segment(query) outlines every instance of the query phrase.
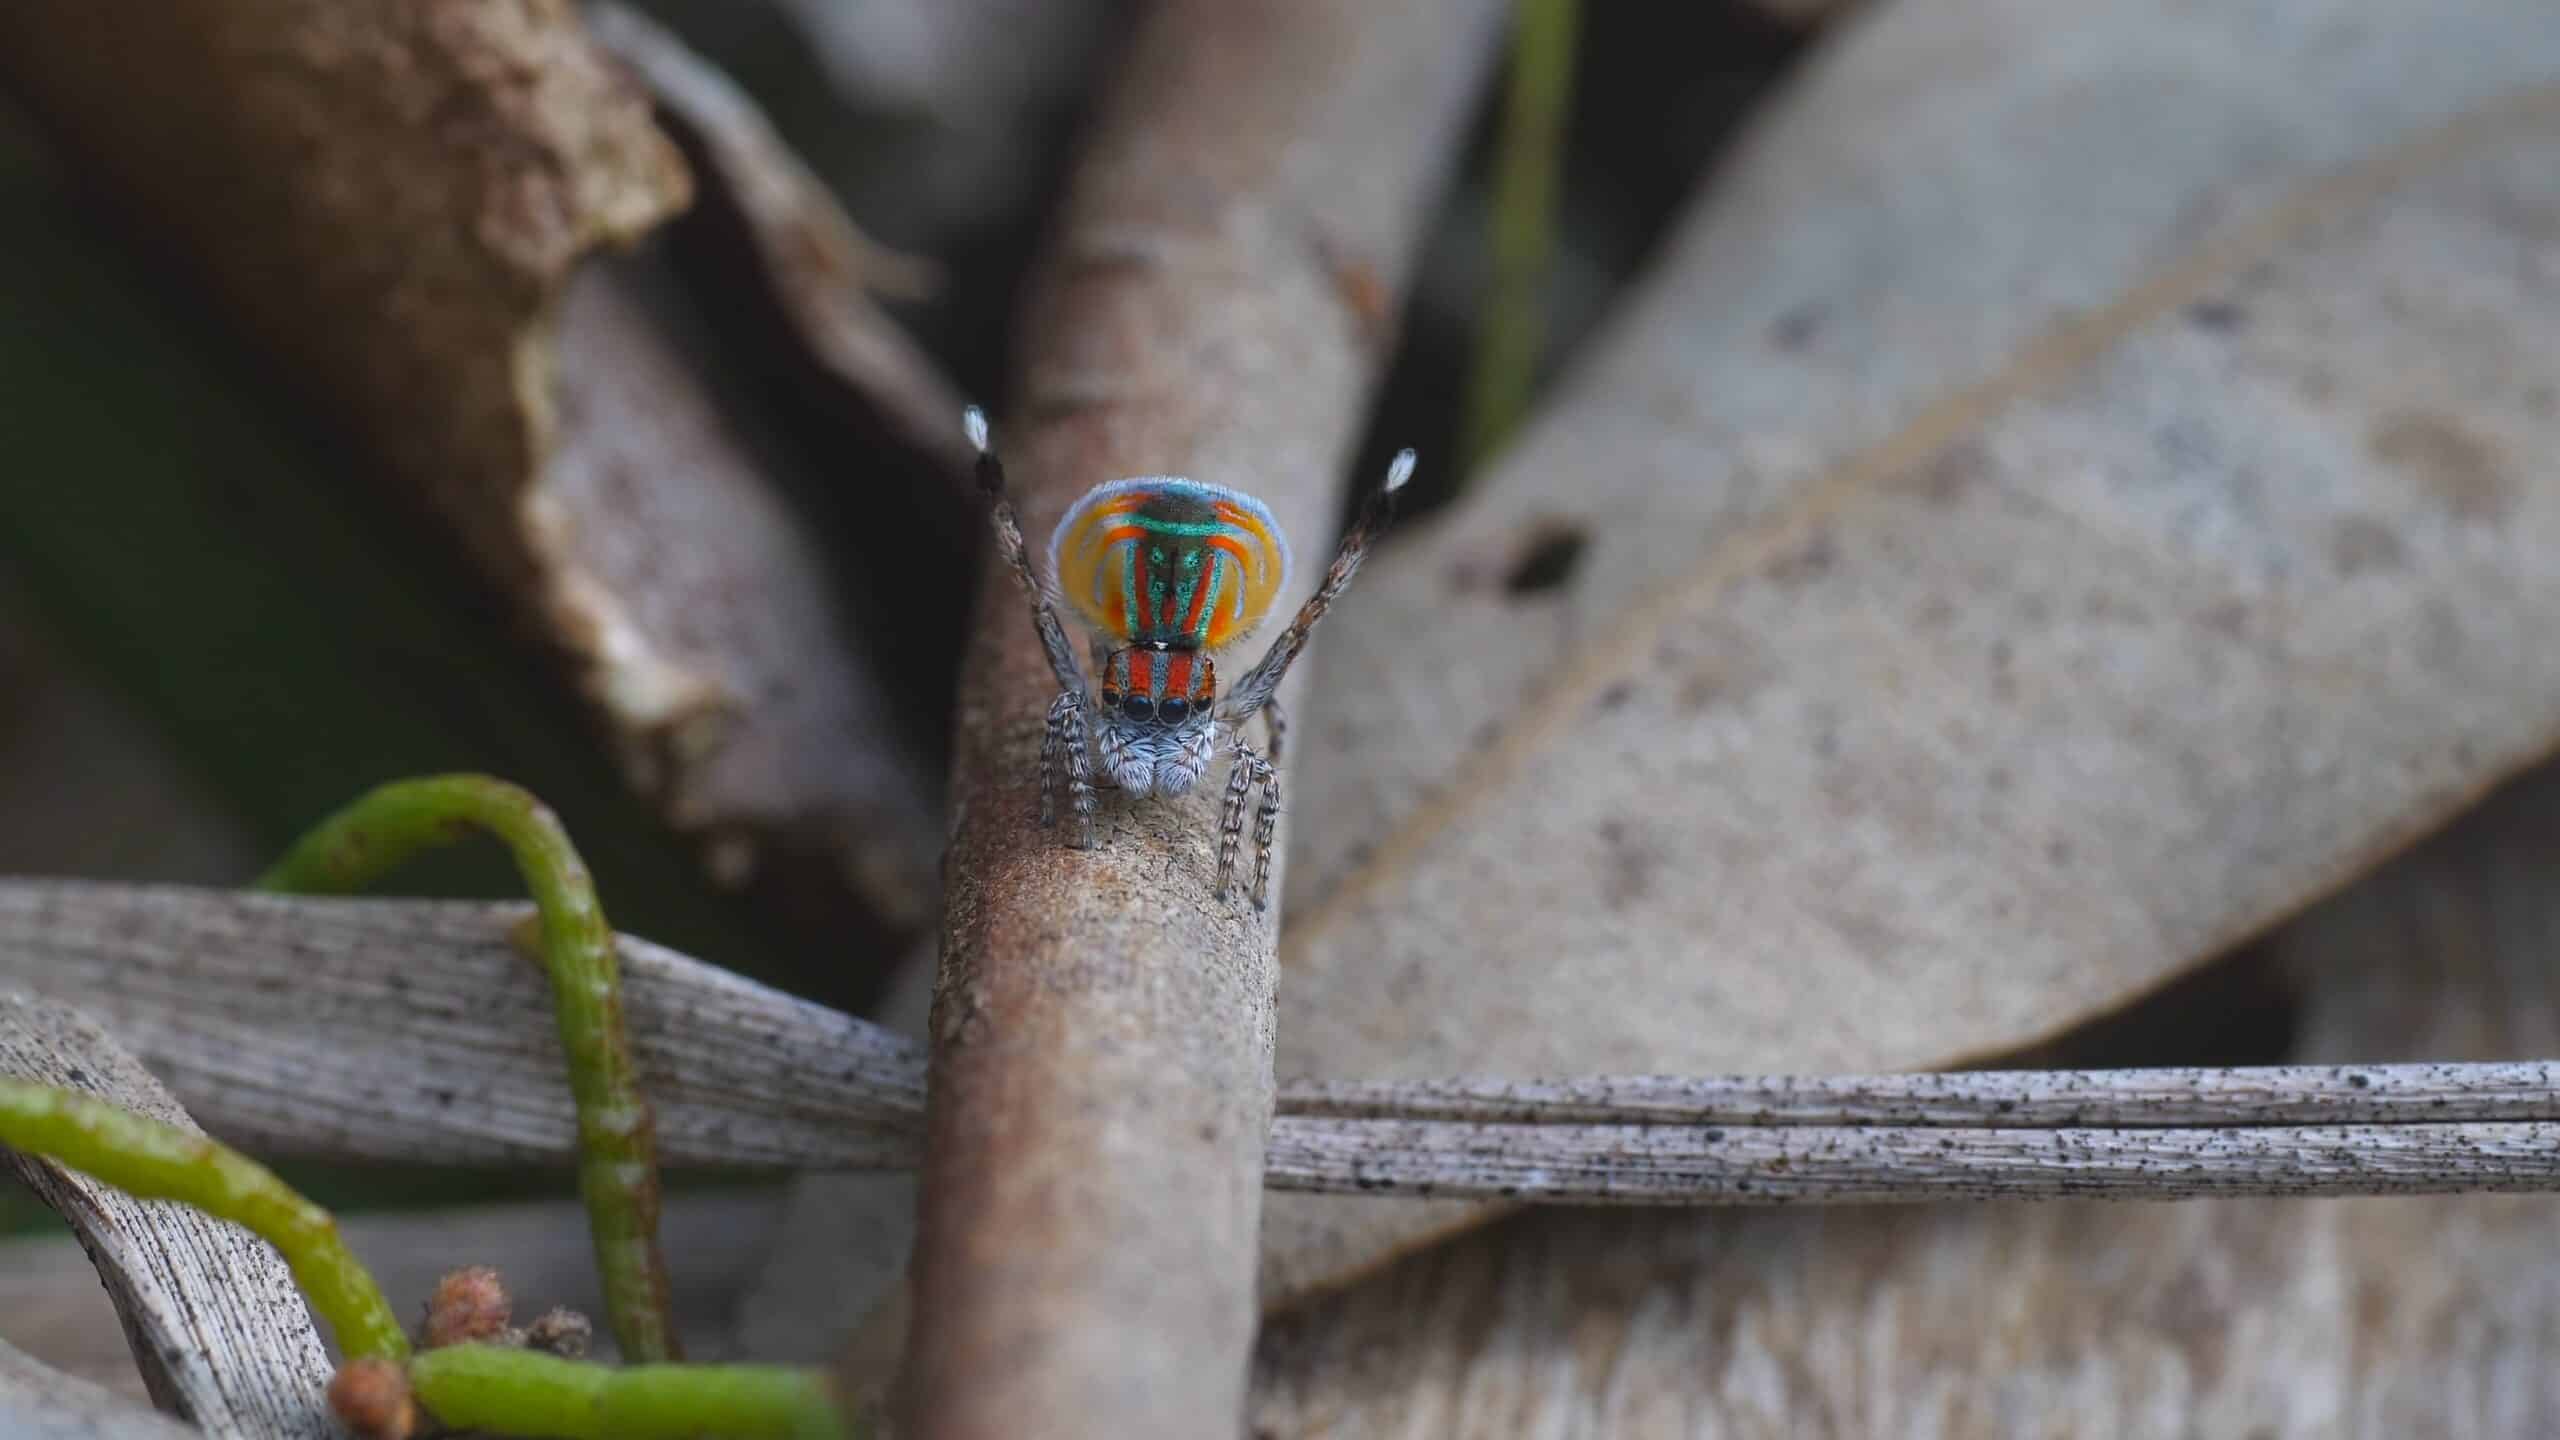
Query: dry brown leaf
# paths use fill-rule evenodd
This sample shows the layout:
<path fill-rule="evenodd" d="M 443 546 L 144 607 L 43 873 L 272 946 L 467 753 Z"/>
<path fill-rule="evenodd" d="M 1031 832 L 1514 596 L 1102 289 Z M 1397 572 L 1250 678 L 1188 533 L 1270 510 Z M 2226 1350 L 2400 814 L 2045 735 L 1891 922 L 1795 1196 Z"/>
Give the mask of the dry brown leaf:
<path fill-rule="evenodd" d="M 1907 0 L 1847 29 L 1719 183 L 1560 401 L 1447 521 L 1385 557 L 1319 658 L 1280 1038 L 1280 1073 L 1360 1076 L 1916 1068 L 2022 1044 L 2141 993 L 2357 873 L 2545 749 L 2560 726 L 2560 676 L 2537 621 L 2560 610 L 2560 496 L 2529 475 L 2554 442 L 2560 257 L 2547 196 L 2560 181 L 2560 12 L 2484 0 L 2414 9 L 2332 1 L 2273 7 Z M 1279 1198 L 1267 1210 L 1264 1300 L 1285 1302 L 1481 1210 Z"/>
<path fill-rule="evenodd" d="M 2437 1435 L 2488 1440 L 2560 1429 L 2560 1376 L 2547 1361 L 2560 1329 L 2560 1212 L 2533 1198 L 2476 1196 L 2318 1203 L 2255 1201 L 1629 1217 L 1545 1210 L 1410 1263 L 1275 1325 L 1262 1353 L 1255 1424 L 1268 1440 L 1302 1436 L 1956 1436 Z M 2445 835 L 2271 936 L 2265 958 L 2307 995 L 2296 1058 L 2304 1063 L 2512 1057 L 2560 1052 L 2560 981 L 2549 961 L 2560 853 L 2560 772 L 2545 768 Z"/>
<path fill-rule="evenodd" d="M 972 455 L 951 419 L 964 402 L 936 364 L 873 298 L 919 299 L 940 285 L 939 269 L 930 260 L 889 251 L 857 228 L 809 165 L 790 149 L 748 94 L 657 22 L 620 3 L 594 3 L 585 12 L 595 37 L 646 80 L 664 117 L 701 170 L 706 194 L 735 214 L 753 264 L 800 350 L 836 394 L 899 443 L 934 461 L 956 488 L 965 485 Z"/>
<path fill-rule="evenodd" d="M 862 913 L 827 927 L 920 925 L 933 889 L 931 803 L 864 651 L 837 617 L 820 549 L 623 280 L 597 275 L 590 257 L 641 236 L 687 203 L 691 181 L 636 83 L 590 43 L 567 0 L 419 5 L 400 0 L 189 0 L 136 25 L 87 4 L 43 3 L 0 11 L 0 74 L 75 166 L 305 385 L 322 413 L 359 436 L 390 482 L 436 507 L 486 574 L 513 596 L 527 627 L 564 657 L 631 777 L 678 830 L 702 839 L 714 878 L 740 883 L 762 866 L 842 907 L 847 896 Z"/>

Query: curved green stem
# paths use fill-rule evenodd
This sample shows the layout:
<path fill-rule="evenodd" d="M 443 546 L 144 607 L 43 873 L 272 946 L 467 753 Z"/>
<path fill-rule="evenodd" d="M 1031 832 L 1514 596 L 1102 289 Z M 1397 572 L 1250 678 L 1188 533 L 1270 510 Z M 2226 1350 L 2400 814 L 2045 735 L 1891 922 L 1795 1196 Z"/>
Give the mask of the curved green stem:
<path fill-rule="evenodd" d="M 445 1427 L 580 1440 L 684 1440 L 711 1433 L 741 1440 L 844 1440 L 850 1433 L 820 1373 L 785 1367 L 738 1365 L 643 1366 L 608 1368 L 530 1351 L 464 1344 L 421 1353 L 411 1361 L 408 1374 L 418 1402 Z"/>
<path fill-rule="evenodd" d="M 56 1161 L 139 1197 L 176 1200 L 245 1227 L 277 1248 L 315 1312 L 332 1330 L 346 1355 L 401 1360 L 410 1353 L 407 1338 L 374 1280 L 345 1246 L 333 1218 L 255 1162 L 207 1137 L 169 1125 L 87 1096 L 22 1080 L 0 1079 L 0 1144 Z"/>
<path fill-rule="evenodd" d="M 507 846 L 540 911 L 543 951 L 577 1114 L 580 1148 L 579 1171 L 610 1325 L 624 1356 L 634 1362 L 665 1361 L 677 1356 L 666 1271 L 658 1240 L 659 1198 L 653 1122 L 624 1035 L 614 935 L 598 903 L 591 878 L 556 817 L 525 789 L 487 777 L 455 774 L 392 783 L 375 789 L 310 832 L 259 880 L 262 888 L 293 893 L 343 893 L 363 888 L 422 851 L 452 843 L 472 829 L 487 831 Z"/>
<path fill-rule="evenodd" d="M 1563 135 L 1569 115 L 1579 0 L 1514 0 L 1513 46 L 1498 153 L 1492 220 L 1492 280 L 1484 307 L 1468 404 L 1463 470 L 1471 477 L 1518 425 L 1526 410 L 1544 341 L 1545 288 L 1554 241 Z"/>

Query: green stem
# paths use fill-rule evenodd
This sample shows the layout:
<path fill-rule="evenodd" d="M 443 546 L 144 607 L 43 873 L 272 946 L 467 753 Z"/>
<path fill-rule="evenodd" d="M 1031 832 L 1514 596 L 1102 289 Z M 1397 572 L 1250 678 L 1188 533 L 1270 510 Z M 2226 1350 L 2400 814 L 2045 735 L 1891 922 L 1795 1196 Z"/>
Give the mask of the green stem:
<path fill-rule="evenodd" d="M 730 1365 L 604 1367 L 529 1351 L 480 1345 L 459 1345 L 419 1353 L 410 1363 L 408 1375 L 419 1403 L 443 1426 L 569 1440 L 685 1440 L 713 1433 L 738 1440 L 842 1440 L 850 1433 L 819 1372 L 785 1367 Z"/>
<path fill-rule="evenodd" d="M 626 1360 L 660 1362 L 677 1356 L 666 1271 L 658 1240 L 659 1198 L 653 1124 L 624 1035 L 614 936 L 598 902 L 587 870 L 555 816 L 523 788 L 487 777 L 455 774 L 396 782 L 375 789 L 310 832 L 259 880 L 264 889 L 296 893 L 343 893 L 364 888 L 418 853 L 453 842 L 472 828 L 487 831 L 506 844 L 539 909 L 543 952 L 576 1108 L 580 1147 L 579 1171 L 610 1325 Z"/>
<path fill-rule="evenodd" d="M 347 1356 L 401 1360 L 410 1353 L 407 1338 L 375 1282 L 344 1244 L 333 1218 L 258 1164 L 213 1140 L 73 1092 L 15 1079 L 0 1079 L 0 1144 L 51 1159 L 136 1196 L 175 1200 L 245 1227 L 277 1248 L 314 1310 L 330 1327 Z"/>
<path fill-rule="evenodd" d="M 1469 397 L 1464 470 L 1471 476 L 1517 428 L 1526 410 L 1544 340 L 1545 288 L 1552 253 L 1563 137 L 1569 112 L 1578 14 L 1577 0 L 1515 0 L 1513 47 L 1498 154 L 1497 188 L 1492 218 L 1492 275 Z"/>

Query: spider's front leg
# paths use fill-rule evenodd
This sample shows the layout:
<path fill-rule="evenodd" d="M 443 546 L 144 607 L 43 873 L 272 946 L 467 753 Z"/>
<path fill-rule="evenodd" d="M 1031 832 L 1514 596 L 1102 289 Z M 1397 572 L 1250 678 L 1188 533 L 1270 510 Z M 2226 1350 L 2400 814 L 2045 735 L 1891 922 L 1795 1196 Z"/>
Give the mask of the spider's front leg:
<path fill-rule="evenodd" d="M 1096 793 L 1081 697 L 1073 692 L 1062 692 L 1049 707 L 1042 762 L 1040 822 L 1045 826 L 1054 822 L 1053 789 L 1062 770 L 1070 808 L 1074 816 L 1075 829 L 1068 843 L 1075 848 L 1091 848 L 1095 842 Z"/>
<path fill-rule="evenodd" d="M 973 405 L 963 412 L 964 429 L 977 454 L 976 477 L 990 501 L 990 516 L 1002 562 L 1013 572 L 1030 602 L 1035 633 L 1061 688 L 1046 717 L 1041 762 L 1039 819 L 1044 826 L 1055 822 L 1054 788 L 1062 765 L 1070 804 L 1077 822 L 1071 845 L 1089 849 L 1094 843 L 1095 793 L 1085 722 L 1088 691 L 1050 597 L 1031 569 L 1019 521 L 1007 492 L 1003 464 L 994 449 L 985 415 Z"/>
<path fill-rule="evenodd" d="M 1280 805 L 1278 770 L 1238 736 L 1233 743 L 1235 752 L 1221 815 L 1220 845 L 1215 895 L 1222 900 L 1227 895 L 1242 843 L 1247 803 L 1256 784 L 1262 788 L 1262 799 L 1255 825 L 1256 861 L 1252 904 L 1257 911 L 1267 910 L 1268 884 Z"/>

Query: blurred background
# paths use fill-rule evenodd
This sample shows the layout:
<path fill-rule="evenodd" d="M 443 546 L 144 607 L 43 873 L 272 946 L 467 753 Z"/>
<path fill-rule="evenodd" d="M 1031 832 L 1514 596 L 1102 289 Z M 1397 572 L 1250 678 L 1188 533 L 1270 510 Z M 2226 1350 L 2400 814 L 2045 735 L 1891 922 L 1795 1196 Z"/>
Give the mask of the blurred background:
<path fill-rule="evenodd" d="M 188 62 L 113 20 L 40 0 L 0 24 L 0 872 L 239 885 L 305 827 L 384 779 L 470 769 L 525 783 L 566 819 L 618 926 L 835 1007 L 913 1020 L 937 909 L 957 664 L 984 542 L 949 421 L 958 400 L 1014 393 L 1012 334 L 1091 112 L 1143 7 L 1078 0 L 662 0 L 584 12 L 614 62 L 527 82 L 525 116 L 428 115 L 418 153 L 385 150 L 390 194 L 224 171 L 172 144 L 196 118 L 114 98 Z M 1736 489 L 1828 459 L 1824 425 L 1751 427 L 1748 409 L 1815 366 L 1844 390 L 1843 433 L 1910 419 L 1931 348 L 1981 340 L 1960 302 L 1912 322 L 1911 272 L 1857 217 L 1771 238 L 1752 221 L 1802 199 L 1771 160 L 1722 216 L 1724 169 L 1821 66 L 1849 120 L 1786 132 L 1824 182 L 2039 282 L 2039 247 L 2086 248 L 2169 285 L 2228 232 L 2388 192 L 2486 221 L 2449 239 L 2383 228 L 2393 282 L 2325 293 L 2281 246 L 2169 308 L 2178 376 L 2060 386 L 2051 427 L 1973 444 L 1949 421 L 1915 489 L 1957 495 L 1973 471 L 2081 455 L 2180 560 L 2277 535 L 2240 565 L 2254 607 L 2185 613 L 2177 586 L 2133 598 L 2312 675 L 2228 744 L 2287 796 L 2190 833 L 2110 832 L 2109 759 L 2070 745 L 1979 756 L 1983 795 L 2042 773 L 2080 828 L 2039 836 L 2019 887 L 2039 941 L 2137 934 L 2147 952 L 2099 978 L 2005 963 L 2005 934 L 1963 935 L 1988 979 L 1930 993 L 1951 1020 L 1941 1048 L 1842 1039 L 1898 1002 L 1890 974 L 1807 1032 L 1807 1063 L 2112 1065 L 2485 1057 L 2548 1050 L 2550 795 L 2548 695 L 2465 691 L 2460 679 L 2535 658 L 2549 576 L 2514 560 L 2546 513 L 2527 437 L 2552 412 L 2549 343 L 2467 287 L 2492 272 L 2534 295 L 2560 284 L 2544 112 L 2506 108 L 2507 77 L 2560 65 L 2532 2 L 2464 4 L 2402 77 L 2382 60 L 2414 21 L 2380 0 L 2189 15 L 2122 69 L 2103 48 L 2146 30 L 2140 7 L 2087 3 L 2089 41 L 2032 4 L 1736 0 L 1687 8 L 1523 3 L 1567 40 L 1485 86 L 1404 296 L 1345 261 L 1339 283 L 1389 347 L 1358 465 L 1409 443 L 1428 457 L 1395 542 L 1430 544 L 1479 639 L 1497 614 L 1548 656 L 1589 643 L 1591 616 L 1538 597 L 1708 543 L 1632 510 L 1557 522 L 1513 492 L 1478 517 L 1486 543 L 1445 527 L 1524 418 L 1610 325 L 1695 215 L 1735 254 L 1822 253 L 1849 279 L 1829 300 L 1735 292 L 1729 314 L 1756 347 L 1709 424 Z M 2549 1433 L 2560 1395 L 2538 1366 L 2560 1334 L 2560 1272 L 2531 1258 L 2554 1236 L 2537 1206 L 2281 1210 L 2220 1202 L 2123 1214 L 2060 1205 L 2005 1219 L 1537 1215 L 1398 1262 L 1272 1327 L 1256 1383 L 1266 1433 L 1812 1433 L 1910 1433 L 1875 1396 L 1935 1374 L 2042 1377 L 2012 1418 L 2065 1414 L 2076 1384 L 2107 1395 L 2107 1431 L 2314 1433 L 2342 1404 L 2463 1435 Z M 2042 224 L 2029 181 L 2085 168 L 2050 117 L 2121 110 L 2146 127 L 2104 160 L 2146 151 L 2221 177 L 2174 206 L 2093 180 L 2087 220 Z M 529 193 L 497 220 L 438 209 L 468 185 L 432 165 L 518 123 L 621 177 L 611 194 Z M 2281 372 L 2299 413 L 2355 411 L 2358 382 L 2389 368 L 2409 387 L 2336 448 L 2148 418 Z M 300 1167 L 290 1176 L 353 1211 L 569 1195 L 569 1177 Z M 2128 732 L 2211 732 L 2210 698 L 2144 692 L 2131 639 L 2057 663 L 2053 705 L 2122 703 Z M 2014 300 L 2054 323 L 1982 347 L 2066 374 L 2099 357 L 2071 325 L 2149 300 L 2134 280 L 2082 296 L 2076 272 Z M 399 275 L 283 242 L 305 202 L 452 230 Z M 2285 504 L 2347 472 L 2417 477 L 2437 526 L 2289 528 Z M 1656 875 L 1692 880 L 1744 862 L 1600 825 L 1610 869 L 1575 901 L 1614 924 Z M 2304 661 L 2287 626 L 2395 569 L 2413 588 L 2365 609 L 2388 644 Z M 1717 1372 L 1721 1408 L 1646 1410 L 1638 1378 L 1676 1377 L 1711 1340 L 1719 1358 L 1763 1345 L 1796 1368 Z M 1560 1422 L 1504 1429 L 1503 1371 L 1587 1352 Z M 402 875 L 414 894 L 515 895 L 500 857 L 466 849 Z M 2010 648 L 2110 618 L 2081 610 L 1988 620 L 1979 689 L 1995 691 Z M 2394 783 L 2297 866 L 2261 862 L 2380 770 Z M 2470 1390 L 2377 1398 L 2357 1367 L 2425 1353 Z M 1497 265 L 1523 151 L 1556 185 L 1509 272 Z M 339 302 L 421 337 L 413 354 L 347 353 L 324 319 Z M 1483 370 L 1502 343 L 1525 344 L 1527 390 L 1485 411 Z M 2452 163 L 2466 117 L 2492 113 L 2535 140 Z M 645 92 L 676 147 L 666 156 L 601 119 Z M 1823 942 L 1893 956 L 1907 939 L 1830 915 Z M 1942 1393 L 1923 1407 L 1955 1434 L 2003 1428 Z M 524 335 L 559 373 L 557 393 L 519 389 Z M 2123 470 L 2085 417 L 2137 415 Z M 1966 834 L 1976 790 L 1930 794 L 1946 835 Z M 1339 881 L 1367 852 L 1340 844 L 1291 884 Z M 1672 492 L 1689 462 L 1649 452 L 1623 460 Z M 1929 208 L 1938 191 L 2008 201 L 2006 216 Z M 2256 338 L 2262 313 L 2317 315 L 2225 366 Z M 2238 793 L 2201 760 L 2180 778 L 2208 800 Z M 1832 812 L 1843 833 L 1867 821 L 1876 786 Z M 1790 558 L 1797 579 L 1839 558 L 1817 544 Z M 1445 1381 L 1465 1424 L 1414 1397 Z M 1730 1323 L 1703 1314 L 1704 1292 L 1739 1294 Z M 2332 145 L 2329 116 L 2380 117 Z M 701 1260 L 743 1273 L 764 1248 Z"/>

